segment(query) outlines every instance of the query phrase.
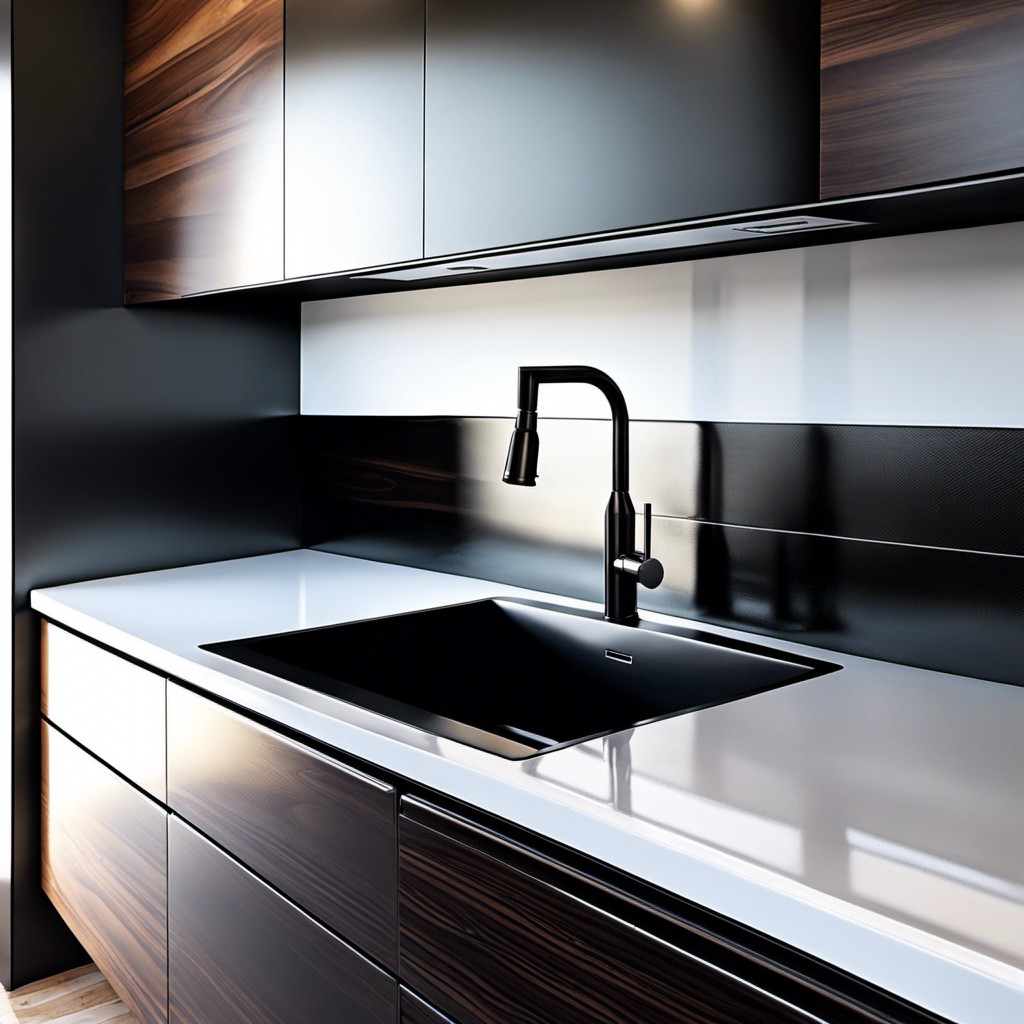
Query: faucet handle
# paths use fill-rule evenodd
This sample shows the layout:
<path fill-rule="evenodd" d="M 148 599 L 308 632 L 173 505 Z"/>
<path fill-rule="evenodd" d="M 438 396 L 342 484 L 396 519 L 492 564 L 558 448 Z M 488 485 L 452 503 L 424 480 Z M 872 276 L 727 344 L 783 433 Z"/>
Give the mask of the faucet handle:
<path fill-rule="evenodd" d="M 665 573 L 664 568 L 660 560 L 652 557 L 652 503 L 646 502 L 643 507 L 644 544 L 637 575 L 638 582 L 647 589 L 656 589 L 663 581 Z"/>
<path fill-rule="evenodd" d="M 644 503 L 644 544 L 642 552 L 634 552 L 630 555 L 622 556 L 615 560 L 615 567 L 621 571 L 636 577 L 638 583 L 648 589 L 656 589 L 663 581 L 665 573 L 662 563 L 651 556 L 652 508 L 651 503 Z"/>

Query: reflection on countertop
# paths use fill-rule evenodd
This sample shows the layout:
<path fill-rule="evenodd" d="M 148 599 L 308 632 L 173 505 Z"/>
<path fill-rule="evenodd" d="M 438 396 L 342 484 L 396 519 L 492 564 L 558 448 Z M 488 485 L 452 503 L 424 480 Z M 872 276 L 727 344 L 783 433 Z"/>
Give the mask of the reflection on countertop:
<path fill-rule="evenodd" d="M 1019 741 L 1024 693 L 1016 688 L 989 689 L 979 701 L 973 691 L 951 680 L 901 675 L 898 681 L 877 677 L 811 681 L 797 694 L 771 693 L 758 697 L 756 716 L 744 701 L 672 719 L 551 754 L 538 766 L 537 777 L 609 804 L 618 814 L 704 843 L 789 876 L 811 888 L 900 919 L 1024 970 L 1024 827 L 1019 784 L 1024 765 L 1024 748 Z"/>

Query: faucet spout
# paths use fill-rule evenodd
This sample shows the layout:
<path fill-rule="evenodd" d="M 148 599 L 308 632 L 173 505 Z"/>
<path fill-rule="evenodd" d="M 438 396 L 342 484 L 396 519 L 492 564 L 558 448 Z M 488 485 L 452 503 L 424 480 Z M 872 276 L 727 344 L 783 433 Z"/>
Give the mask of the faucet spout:
<path fill-rule="evenodd" d="M 614 380 L 601 370 L 590 366 L 569 365 L 565 366 L 531 366 L 519 368 L 518 385 L 518 400 L 519 414 L 512 446 L 517 444 L 516 436 L 521 432 L 534 431 L 534 439 L 530 443 L 525 436 L 518 443 L 525 451 L 532 443 L 534 479 L 536 475 L 536 419 L 539 386 L 543 383 L 585 383 L 597 387 L 605 396 L 611 408 L 613 427 L 612 491 L 627 491 L 629 487 L 629 419 L 624 396 Z M 510 461 L 506 467 L 505 482 L 530 485 L 534 482 L 508 478 L 507 472 L 513 452 L 510 446 Z"/>
<path fill-rule="evenodd" d="M 587 366 L 532 366 L 518 368 L 518 415 L 509 448 L 503 479 L 507 483 L 520 486 L 534 486 L 536 482 L 539 447 L 537 428 L 538 389 L 542 383 L 587 383 L 602 391 L 610 405 L 613 425 L 612 488 L 605 516 L 605 618 L 618 623 L 635 625 L 639 620 L 637 605 L 637 581 L 652 589 L 660 584 L 664 574 L 660 562 L 650 557 L 650 507 L 645 505 L 645 551 L 635 551 L 635 511 L 629 493 L 629 419 L 624 396 L 614 380 L 601 370 Z"/>
<path fill-rule="evenodd" d="M 536 429 L 537 415 L 535 411 L 520 410 L 512 436 L 503 477 L 505 483 L 521 486 L 535 486 L 536 482 L 539 447 L 539 437 Z"/>

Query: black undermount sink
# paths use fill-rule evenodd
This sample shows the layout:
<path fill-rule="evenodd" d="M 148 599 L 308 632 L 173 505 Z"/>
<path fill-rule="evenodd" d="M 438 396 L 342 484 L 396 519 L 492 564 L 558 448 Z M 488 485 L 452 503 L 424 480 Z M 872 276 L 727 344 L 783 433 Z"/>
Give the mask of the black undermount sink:
<path fill-rule="evenodd" d="M 608 623 L 600 615 L 512 599 L 493 599 L 411 613 L 280 634 L 203 645 L 203 649 L 436 734 L 516 760 L 662 718 L 696 710 L 833 671 L 838 667 L 703 633 L 642 622 L 638 627 Z"/>

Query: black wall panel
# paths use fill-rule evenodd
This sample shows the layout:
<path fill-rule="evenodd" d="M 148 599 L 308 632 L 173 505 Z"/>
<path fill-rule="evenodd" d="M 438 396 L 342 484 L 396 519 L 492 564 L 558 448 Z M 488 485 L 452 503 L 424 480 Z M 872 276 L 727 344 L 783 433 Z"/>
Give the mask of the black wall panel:
<path fill-rule="evenodd" d="M 1024 430 L 998 428 L 718 423 L 698 425 L 701 468 L 701 504 L 696 517 L 710 521 L 786 530 L 1021 555 L 1024 546 Z"/>
<path fill-rule="evenodd" d="M 13 857 L 10 913 L 1 930 L 17 939 L 0 972 L 2 984 L 15 987 L 83 960 L 39 888 L 37 632 L 26 604 L 29 589 L 71 581 L 268 552 L 298 545 L 299 514 L 291 446 L 298 405 L 298 308 L 243 305 L 234 299 L 162 308 L 122 308 L 122 3 L 118 0 L 14 0 L 14 416 L 15 668 L 12 699 L 14 724 Z"/>
<path fill-rule="evenodd" d="M 632 423 L 632 491 L 636 502 L 654 498 L 654 550 L 667 569 L 662 588 L 640 593 L 641 606 L 871 657 L 1024 685 L 1024 430 L 978 428 L 639 422 Z M 599 601 L 602 597 L 601 519 L 608 490 L 605 462 L 610 443 L 606 421 L 541 420 L 540 475 L 536 489 L 510 489 L 499 483 L 512 419 L 302 417 L 305 542 L 325 550 L 435 569 Z"/>
<path fill-rule="evenodd" d="M 718 526 L 679 519 L 660 519 L 653 534 L 667 570 L 666 585 L 641 597 L 642 606 L 834 650 L 943 671 L 1024 685 L 1024 558 L 792 533 Z M 690 571 L 671 571 L 686 566 Z"/>

